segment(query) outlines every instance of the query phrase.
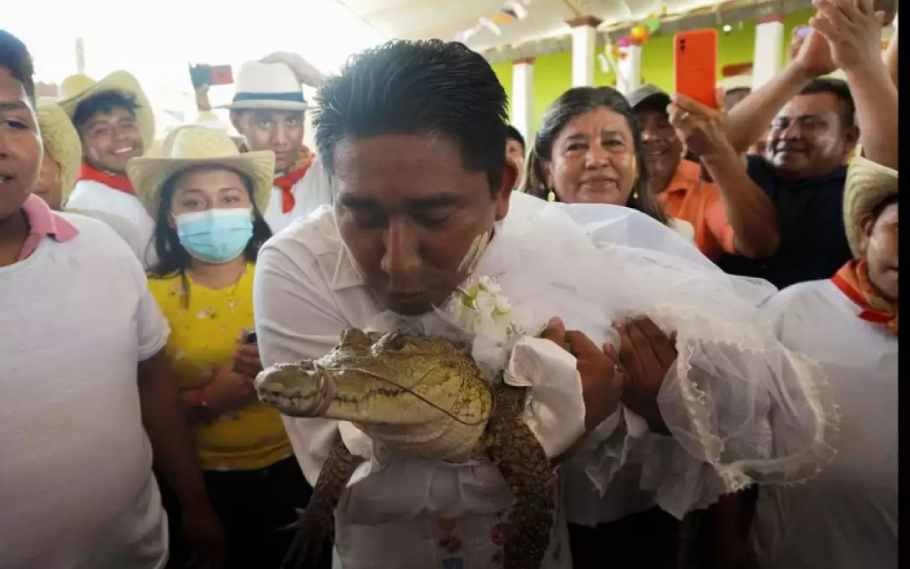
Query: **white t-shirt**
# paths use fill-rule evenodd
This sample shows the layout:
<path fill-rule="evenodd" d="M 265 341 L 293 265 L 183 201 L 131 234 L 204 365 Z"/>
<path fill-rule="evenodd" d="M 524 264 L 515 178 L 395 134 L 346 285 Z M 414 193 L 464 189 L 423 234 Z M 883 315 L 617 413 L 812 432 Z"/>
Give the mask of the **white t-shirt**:
<path fill-rule="evenodd" d="M 152 474 L 152 450 L 141 420 L 136 363 L 155 355 L 165 344 L 170 330 L 147 288 L 145 273 L 126 244 L 105 224 L 83 216 L 63 214 L 80 232 L 74 239 L 60 243 L 46 237 L 27 259 L 0 269 L 0 329 L 3 333 L 0 379 L 4 399 L 0 412 L 0 567 L 7 569 L 159 569 L 167 560 L 167 525 L 156 481 Z"/>
<path fill-rule="evenodd" d="M 273 187 L 268 206 L 263 215 L 273 234 L 277 234 L 294 221 L 306 217 L 320 206 L 333 203 L 330 182 L 320 160 L 316 159 L 311 165 L 303 178 L 294 185 L 291 190 L 295 200 L 293 209 L 286 213 L 282 213 L 282 190 L 277 187 Z"/>
<path fill-rule="evenodd" d="M 136 236 L 135 241 L 139 248 L 146 252 L 140 259 L 146 269 L 153 266 L 156 261 L 153 249 L 150 245 L 154 231 L 155 223 L 137 197 L 92 180 L 78 180 L 65 205 L 67 209 L 92 211 L 96 210 L 125 219 L 130 224 L 136 228 Z"/>
<path fill-rule="evenodd" d="M 782 291 L 766 305 L 765 310 L 775 321 L 777 333 L 783 343 L 819 361 L 828 374 L 841 415 L 839 442 L 834 460 L 817 478 L 799 486 L 761 488 L 754 530 L 755 543 L 765 567 L 785 569 L 819 568 L 840 569 L 867 567 L 881 569 L 898 568 L 898 489 L 897 466 L 898 436 L 898 339 L 882 327 L 859 318 L 860 309 L 829 280 L 798 283 Z"/>

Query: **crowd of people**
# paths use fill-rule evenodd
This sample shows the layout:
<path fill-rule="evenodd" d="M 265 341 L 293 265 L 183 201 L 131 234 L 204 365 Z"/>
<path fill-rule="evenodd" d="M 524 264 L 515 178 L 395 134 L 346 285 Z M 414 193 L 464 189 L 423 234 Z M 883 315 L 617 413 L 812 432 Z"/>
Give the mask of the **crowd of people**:
<path fill-rule="evenodd" d="M 324 77 L 299 55 L 278 52 L 241 66 L 229 112 L 234 135 L 211 113 L 204 85 L 198 89 L 199 121 L 156 134 L 153 106 L 132 74 L 119 70 L 97 81 L 80 75 L 68 78 L 59 100 L 37 98 L 29 49 L 11 33 L 0 30 L 0 370 L 7 397 L 0 409 L 0 568 L 315 568 L 490 569 L 509 565 L 511 491 L 493 465 L 480 459 L 456 464 L 398 453 L 346 421 L 287 417 L 258 400 L 253 380 L 266 366 L 321 357 L 351 328 L 447 335 L 454 328 L 491 380 L 529 387 L 523 419 L 538 439 L 555 472 L 553 525 L 540 568 L 573 569 L 632 564 L 665 568 L 897 567 L 898 181 L 897 33 L 883 53 L 880 38 L 884 18 L 869 0 L 816 0 L 809 34 L 794 34 L 789 64 L 761 88 L 718 88 L 716 109 L 648 84 L 626 95 L 607 86 L 569 88 L 549 106 L 532 141 L 506 123 L 507 95 L 486 60 L 461 44 L 436 40 L 391 42 L 354 56 L 337 76 Z M 337 507 L 331 547 L 306 560 L 286 558 L 324 462 L 339 436 L 351 453 L 363 458 Z M 307 102 L 301 85 L 316 87 L 315 150 L 303 144 Z"/>

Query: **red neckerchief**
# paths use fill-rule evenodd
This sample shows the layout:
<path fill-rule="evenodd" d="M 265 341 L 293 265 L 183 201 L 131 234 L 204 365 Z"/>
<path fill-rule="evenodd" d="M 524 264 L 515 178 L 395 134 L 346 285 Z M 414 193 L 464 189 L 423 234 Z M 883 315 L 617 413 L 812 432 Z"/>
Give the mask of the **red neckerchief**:
<path fill-rule="evenodd" d="M 96 168 L 83 161 L 77 180 L 89 180 L 98 182 L 120 191 L 127 193 L 131 195 L 135 195 L 135 191 L 128 177 L 121 174 L 111 174 Z"/>
<path fill-rule="evenodd" d="M 308 153 L 301 153 L 301 157 L 289 172 L 273 179 L 273 184 L 282 190 L 282 213 L 288 213 L 294 208 L 295 200 L 292 190 L 293 186 L 301 179 L 303 178 L 312 162 L 312 154 Z"/>
<path fill-rule="evenodd" d="M 832 279 L 833 283 L 852 301 L 861 308 L 860 318 L 886 327 L 892 334 L 897 335 L 898 331 L 898 315 L 897 304 L 884 299 L 876 293 L 868 277 L 868 267 L 865 260 L 853 260 L 843 266 Z"/>

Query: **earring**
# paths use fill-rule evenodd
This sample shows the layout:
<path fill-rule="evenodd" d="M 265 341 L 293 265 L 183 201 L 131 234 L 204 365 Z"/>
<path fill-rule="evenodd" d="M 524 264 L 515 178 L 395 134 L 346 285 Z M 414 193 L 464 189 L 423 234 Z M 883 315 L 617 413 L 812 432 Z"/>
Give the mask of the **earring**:
<path fill-rule="evenodd" d="M 556 197 L 555 192 L 554 193 L 551 189 L 548 193 L 547 197 L 547 201 L 550 202 L 554 202 Z"/>
<path fill-rule="evenodd" d="M 639 199 L 639 195 L 637 191 L 634 191 L 632 195 L 633 199 Z"/>

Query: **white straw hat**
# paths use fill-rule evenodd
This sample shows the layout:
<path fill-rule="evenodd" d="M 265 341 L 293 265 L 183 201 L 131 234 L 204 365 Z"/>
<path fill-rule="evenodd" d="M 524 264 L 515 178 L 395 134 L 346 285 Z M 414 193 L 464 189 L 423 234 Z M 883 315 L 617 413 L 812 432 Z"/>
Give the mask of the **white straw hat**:
<path fill-rule="evenodd" d="M 303 94 L 300 82 L 290 67 L 283 63 L 264 63 L 257 61 L 251 61 L 245 63 L 240 67 L 236 84 L 237 90 L 232 103 L 221 107 L 234 110 L 261 109 L 293 111 L 305 111 L 308 106 Z"/>
<path fill-rule="evenodd" d="M 205 165 L 224 167 L 245 174 L 253 183 L 253 199 L 260 212 L 265 212 L 271 194 L 275 159 L 273 151 L 260 151 L 240 153 L 235 144 L 224 131 L 196 125 L 187 125 L 176 129 L 169 134 L 162 145 L 161 156 L 132 158 L 127 164 L 127 173 L 140 199 L 152 218 L 157 219 L 163 187 L 171 177 L 190 167 Z"/>
<path fill-rule="evenodd" d="M 155 126 L 153 112 L 149 100 L 134 76 L 125 71 L 115 71 L 97 82 L 93 82 L 88 77 L 76 75 L 78 86 L 73 89 L 81 89 L 71 96 L 60 101 L 59 104 L 70 118 L 71 121 L 79 104 L 97 94 L 108 91 L 118 91 L 134 96 L 138 106 L 135 112 L 137 121 L 143 142 L 144 150 L 148 149 L 153 143 Z"/>
<path fill-rule="evenodd" d="M 64 203 L 73 189 L 82 160 L 82 148 L 80 138 L 68 116 L 59 105 L 53 102 L 43 100 L 38 102 L 37 116 L 43 142 L 46 151 L 55 162 L 59 165 L 62 194 L 62 203 Z"/>
<path fill-rule="evenodd" d="M 856 259 L 861 256 L 860 245 L 862 233 L 862 220 L 869 214 L 882 202 L 898 194 L 898 172 L 894 170 L 862 157 L 856 157 L 849 163 L 845 185 L 843 210 L 845 231 L 851 251 Z"/>

